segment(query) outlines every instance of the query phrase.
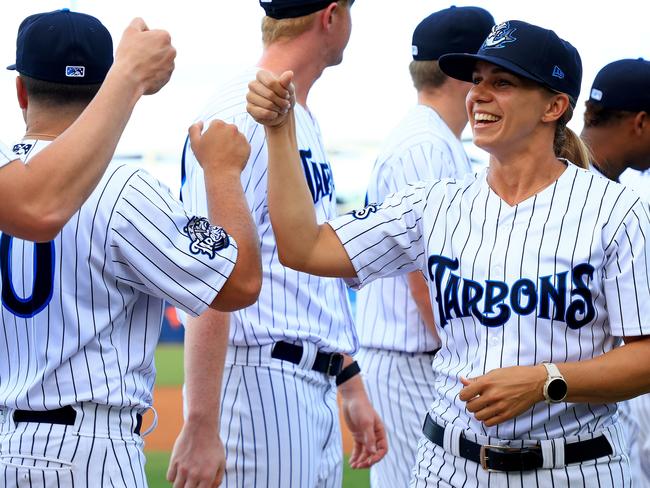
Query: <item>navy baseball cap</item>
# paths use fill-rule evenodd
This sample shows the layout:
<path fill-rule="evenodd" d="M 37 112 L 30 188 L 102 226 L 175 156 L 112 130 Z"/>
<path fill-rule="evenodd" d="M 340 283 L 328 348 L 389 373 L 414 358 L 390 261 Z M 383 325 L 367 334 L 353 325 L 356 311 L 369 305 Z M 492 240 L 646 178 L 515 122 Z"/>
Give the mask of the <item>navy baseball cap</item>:
<path fill-rule="evenodd" d="M 613 62 L 602 68 L 596 76 L 592 85 L 589 100 L 609 109 L 629 111 L 634 112 L 645 111 L 650 112 L 650 62 L 640 58 L 638 59 L 624 59 Z"/>
<path fill-rule="evenodd" d="M 336 3 L 336 0 L 259 0 L 260 4 L 265 11 L 266 15 L 273 18 L 278 19 L 294 18 L 304 16 L 325 8 L 332 3 Z M 349 0 L 350 7 L 354 2 L 354 0 Z"/>
<path fill-rule="evenodd" d="M 452 7 L 435 12 L 422 20 L 413 33 L 412 42 L 412 51 L 413 59 L 418 61 L 439 59 L 442 55 L 452 53 L 473 53 L 477 51 L 489 33 L 494 23 L 492 15 L 487 11 L 478 7 Z"/>
<path fill-rule="evenodd" d="M 103 82 L 113 62 L 113 47 L 111 35 L 98 19 L 89 15 L 63 9 L 51 12 L 35 14 L 28 17 L 21 23 L 18 32 L 15 64 L 8 66 L 8 70 L 16 70 L 20 73 L 35 79 L 62 84 L 94 84 Z"/>
<path fill-rule="evenodd" d="M 444 55 L 439 60 L 441 70 L 448 76 L 465 81 L 471 81 L 474 68 L 478 60 L 494 64 L 522 77 L 532 80 L 554 91 L 569 95 L 573 108 L 580 94 L 582 71 L 582 64 L 578 51 L 568 42 L 560 38 L 555 32 L 518 20 L 512 20 L 494 26 L 476 54 L 462 53 Z"/>

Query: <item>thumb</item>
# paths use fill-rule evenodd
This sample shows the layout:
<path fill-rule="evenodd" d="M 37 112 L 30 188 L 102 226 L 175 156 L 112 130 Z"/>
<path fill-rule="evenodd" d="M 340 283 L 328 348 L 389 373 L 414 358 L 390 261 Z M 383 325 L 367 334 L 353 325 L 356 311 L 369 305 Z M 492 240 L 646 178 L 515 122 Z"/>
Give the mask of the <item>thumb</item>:
<path fill-rule="evenodd" d="M 142 18 L 138 17 L 135 17 L 130 23 L 127 28 L 127 30 L 133 29 L 139 32 L 146 31 L 150 30 L 149 29 L 145 22 Z"/>
<path fill-rule="evenodd" d="M 188 129 L 190 141 L 191 146 L 194 147 L 200 140 L 203 128 L 203 121 L 199 121 L 191 125 L 189 129 Z"/>
<path fill-rule="evenodd" d="M 294 72 L 290 70 L 282 73 L 278 79 L 278 80 L 282 86 L 286 89 L 288 89 L 292 81 L 294 76 Z"/>
<path fill-rule="evenodd" d="M 460 379 L 461 382 L 465 387 L 470 385 L 475 382 L 476 382 L 477 379 L 475 378 L 466 378 L 461 376 Z"/>

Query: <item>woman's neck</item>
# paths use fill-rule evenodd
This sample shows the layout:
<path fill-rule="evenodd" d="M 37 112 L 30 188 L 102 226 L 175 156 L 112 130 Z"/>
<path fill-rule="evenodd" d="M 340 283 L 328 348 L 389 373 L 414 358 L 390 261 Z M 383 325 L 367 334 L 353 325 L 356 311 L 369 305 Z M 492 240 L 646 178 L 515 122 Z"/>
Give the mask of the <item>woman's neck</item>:
<path fill-rule="evenodd" d="M 513 206 L 523 201 L 547 187 L 559 178 L 566 168 L 566 164 L 557 158 L 551 148 L 545 153 L 534 153 L 530 152 L 501 156 L 499 157 L 491 154 L 487 179 L 488 184 L 497 195 L 509 205 Z"/>

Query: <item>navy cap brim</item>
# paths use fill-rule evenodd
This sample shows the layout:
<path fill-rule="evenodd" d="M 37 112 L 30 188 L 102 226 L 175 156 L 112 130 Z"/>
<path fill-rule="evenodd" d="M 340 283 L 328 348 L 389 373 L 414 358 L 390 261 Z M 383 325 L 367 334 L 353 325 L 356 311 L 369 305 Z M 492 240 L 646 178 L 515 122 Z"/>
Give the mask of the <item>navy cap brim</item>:
<path fill-rule="evenodd" d="M 545 85 L 544 81 L 525 70 L 516 64 L 508 60 L 499 57 L 475 54 L 461 53 L 454 53 L 441 56 L 439 60 L 439 67 L 446 75 L 459 80 L 468 82 L 472 82 L 472 77 L 477 61 L 484 61 L 493 64 L 522 77 L 539 83 Z"/>
<path fill-rule="evenodd" d="M 15 70 L 17 69 L 17 65 L 15 64 L 14 64 L 7 66 L 6 70 Z"/>

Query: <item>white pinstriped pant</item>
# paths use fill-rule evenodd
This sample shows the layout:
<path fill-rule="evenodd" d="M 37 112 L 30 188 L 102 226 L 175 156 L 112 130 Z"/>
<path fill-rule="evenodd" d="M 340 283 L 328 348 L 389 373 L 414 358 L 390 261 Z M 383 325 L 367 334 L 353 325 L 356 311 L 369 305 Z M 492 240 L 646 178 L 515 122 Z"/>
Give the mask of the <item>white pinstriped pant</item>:
<path fill-rule="evenodd" d="M 465 488 L 487 487 L 492 488 L 531 488 L 535 487 L 572 488 L 580 487 L 587 488 L 595 487 L 606 488 L 631 488 L 629 457 L 626 452 L 624 431 L 619 422 L 593 436 L 604 434 L 608 439 L 614 451 L 613 455 L 556 468 L 542 469 L 520 472 L 488 472 L 478 464 L 455 455 L 430 441 L 422 436 L 419 444 L 416 465 L 410 487 Z M 481 444 L 498 444 L 494 439 L 472 434 L 468 439 Z M 578 440 L 568 438 L 564 441 L 571 442 Z M 591 436 L 581 436 L 580 440 L 587 439 Z M 446 439 L 454 436 L 445 435 Z"/>
<path fill-rule="evenodd" d="M 316 348 L 310 344 L 303 344 L 304 350 L 301 366 L 270 357 L 271 346 L 255 347 L 231 347 L 228 351 L 223 381 L 223 392 L 221 414 L 221 437 L 226 450 L 226 469 L 222 487 L 328 488 L 342 486 L 342 444 L 334 379 L 306 368 L 315 358 Z"/>
<path fill-rule="evenodd" d="M 92 403 L 85 403 L 74 407 L 77 412 L 75 424 L 71 426 L 54 424 L 27 422 L 14 423 L 11 409 L 1 409 L 0 454 L 0 485 L 5 487 L 30 488 L 94 488 L 103 487 L 126 488 L 147 488 L 147 483 L 144 471 L 145 459 L 143 452 L 143 442 L 140 436 L 132 433 L 135 426 L 135 410 L 112 408 Z"/>
<path fill-rule="evenodd" d="M 361 367 L 368 395 L 375 409 L 383 420 L 387 435 L 389 449 L 384 459 L 371 468 L 370 475 L 372 488 L 393 488 L 407 486 L 412 474 L 412 470 L 417 452 L 418 441 L 422 434 L 422 426 L 427 410 L 431 407 L 435 393 L 432 387 L 434 376 L 431 366 L 433 356 L 429 354 L 417 354 L 366 348 L 362 348 L 355 356 Z"/>

